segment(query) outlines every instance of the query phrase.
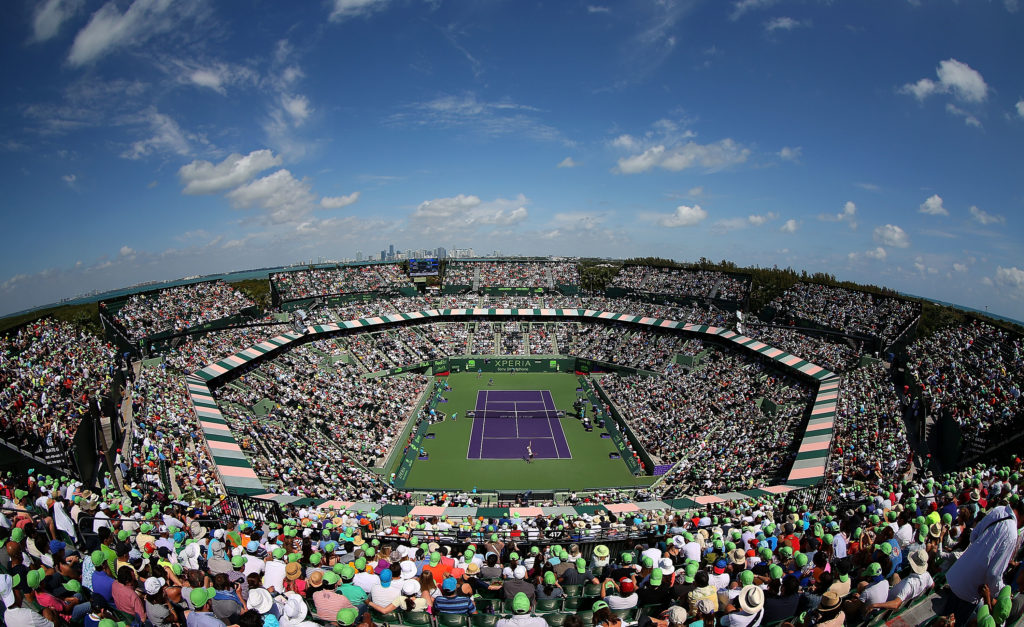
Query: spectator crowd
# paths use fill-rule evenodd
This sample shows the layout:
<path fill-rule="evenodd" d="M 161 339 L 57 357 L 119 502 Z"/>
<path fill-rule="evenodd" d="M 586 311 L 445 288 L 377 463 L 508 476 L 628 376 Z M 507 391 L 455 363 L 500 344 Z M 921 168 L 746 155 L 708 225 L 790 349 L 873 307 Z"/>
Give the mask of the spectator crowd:
<path fill-rule="evenodd" d="M 124 326 L 130 338 L 136 340 L 167 331 L 183 331 L 193 327 L 239 314 L 244 309 L 254 306 L 253 302 L 246 296 L 227 283 L 219 281 L 203 282 L 162 289 L 155 293 L 132 295 L 114 314 L 114 319 Z"/>

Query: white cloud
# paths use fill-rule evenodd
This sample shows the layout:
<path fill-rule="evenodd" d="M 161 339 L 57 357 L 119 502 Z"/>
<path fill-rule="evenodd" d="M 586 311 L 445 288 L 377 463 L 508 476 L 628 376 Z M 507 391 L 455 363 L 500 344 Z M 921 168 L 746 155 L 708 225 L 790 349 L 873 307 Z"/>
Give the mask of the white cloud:
<path fill-rule="evenodd" d="M 561 161 L 557 166 L 559 168 L 573 168 L 578 166 L 579 164 L 570 157 L 567 157 Z"/>
<path fill-rule="evenodd" d="M 795 233 L 799 227 L 799 223 L 794 219 L 789 219 L 779 228 L 780 232 L 791 234 Z"/>
<path fill-rule="evenodd" d="M 357 17 L 366 17 L 384 9 L 387 5 L 389 0 L 333 0 L 332 9 L 328 19 L 333 22 L 340 22 Z"/>
<path fill-rule="evenodd" d="M 852 252 L 848 253 L 848 259 L 851 261 L 856 261 L 863 258 L 871 259 L 879 261 L 885 261 L 887 257 L 887 252 L 884 247 L 878 246 L 879 247 L 862 252 Z"/>
<path fill-rule="evenodd" d="M 697 186 L 689 189 L 687 195 L 690 197 L 698 197 L 703 195 L 704 191 L 703 186 Z"/>
<path fill-rule="evenodd" d="M 449 234 L 471 235 L 483 227 L 510 227 L 525 221 L 530 215 L 525 206 L 530 202 L 522 193 L 511 199 L 497 198 L 491 201 L 483 201 L 478 196 L 460 194 L 453 197 L 438 198 L 425 201 L 419 204 L 410 216 L 411 228 L 419 235 L 441 236 Z"/>
<path fill-rule="evenodd" d="M 953 268 L 956 272 L 961 273 L 966 273 L 968 270 L 968 266 L 964 264 L 958 263 L 954 263 Z"/>
<path fill-rule="evenodd" d="M 126 257 L 135 254 L 136 251 L 127 245 L 123 245 L 119 251 L 119 256 Z"/>
<path fill-rule="evenodd" d="M 607 14 L 611 12 L 610 7 L 593 5 L 587 5 L 587 12 L 591 14 L 600 13 Z"/>
<path fill-rule="evenodd" d="M 656 222 L 661 226 L 670 228 L 695 226 L 707 218 L 707 212 L 698 205 L 688 206 L 684 205 L 680 205 L 670 214 L 661 214 L 655 217 Z"/>
<path fill-rule="evenodd" d="M 950 103 L 946 103 L 946 111 L 951 114 L 963 118 L 966 125 L 978 128 L 982 128 L 982 125 L 976 116 Z"/>
<path fill-rule="evenodd" d="M 763 214 L 754 214 L 743 217 L 728 218 L 716 221 L 712 226 L 712 230 L 717 233 L 724 233 L 729 231 L 761 226 L 770 221 L 777 219 L 777 214 L 773 212 Z"/>
<path fill-rule="evenodd" d="M 200 86 L 210 88 L 224 95 L 223 82 L 223 77 L 216 71 L 209 69 L 199 69 L 192 72 L 188 78 L 191 83 Z"/>
<path fill-rule="evenodd" d="M 227 197 L 236 208 L 260 207 L 268 211 L 267 217 L 271 223 L 282 223 L 295 221 L 303 217 L 313 209 L 316 196 L 312 192 L 310 183 L 306 180 L 297 180 L 286 168 L 241 186 L 228 193 Z"/>
<path fill-rule="evenodd" d="M 926 199 L 919 207 L 919 213 L 931 215 L 937 215 L 948 216 L 949 214 L 948 210 L 943 205 L 943 199 L 936 194 Z"/>
<path fill-rule="evenodd" d="M 733 10 L 729 18 L 734 21 L 739 19 L 749 11 L 759 9 L 766 8 L 776 3 L 778 0 L 737 0 L 733 5 Z"/>
<path fill-rule="evenodd" d="M 747 221 L 753 226 L 760 226 L 764 224 L 769 221 L 777 219 L 777 214 L 773 212 L 767 212 L 769 213 L 758 215 L 751 215 L 747 217 Z"/>
<path fill-rule="evenodd" d="M 879 246 L 872 250 L 865 251 L 865 256 L 876 260 L 883 261 L 887 258 L 887 251 L 883 247 Z"/>
<path fill-rule="evenodd" d="M 181 167 L 178 172 L 179 177 L 185 185 L 182 193 L 193 195 L 219 193 L 246 183 L 261 172 L 282 163 L 280 156 L 275 156 L 268 148 L 250 152 L 247 156 L 233 153 L 218 164 L 203 160 L 196 160 Z"/>
<path fill-rule="evenodd" d="M 250 68 L 236 64 L 220 63 L 201 65 L 180 61 L 176 63 L 181 69 L 180 82 L 184 84 L 210 89 L 222 95 L 226 95 L 228 86 L 234 84 L 244 84 L 259 85 L 261 78 L 258 73 Z M 276 87 L 275 79 L 271 79 L 266 82 L 271 86 Z"/>
<path fill-rule="evenodd" d="M 776 155 L 783 160 L 796 162 L 802 157 L 802 147 L 799 146 L 795 147 L 784 146 Z"/>
<path fill-rule="evenodd" d="M 1015 266 L 1007 268 L 998 266 L 995 277 L 995 282 L 1006 287 L 1013 289 L 1016 293 L 1012 294 L 1013 297 L 1019 297 L 1024 291 L 1024 270 L 1020 269 Z"/>
<path fill-rule="evenodd" d="M 772 19 L 765 23 L 765 31 L 769 34 L 779 30 L 789 31 L 807 25 L 806 23 L 794 19 L 790 17 L 778 17 Z"/>
<path fill-rule="evenodd" d="M 356 191 L 351 194 L 335 197 L 322 197 L 320 200 L 321 207 L 327 209 L 336 209 L 345 207 L 353 204 L 359 200 L 360 192 Z"/>
<path fill-rule="evenodd" d="M 966 64 L 954 59 L 948 59 L 940 62 L 936 72 L 938 78 L 937 82 L 927 78 L 923 78 L 914 83 L 905 84 L 899 91 L 912 95 L 919 100 L 923 100 L 936 93 L 952 93 L 955 97 L 964 102 L 977 103 L 984 101 L 987 96 L 988 87 L 981 74 Z"/>
<path fill-rule="evenodd" d="M 831 222 L 846 222 L 851 229 L 856 229 L 858 225 L 856 218 L 857 207 L 852 201 L 847 201 L 844 205 L 843 210 L 837 214 L 821 214 L 817 217 L 821 220 Z"/>
<path fill-rule="evenodd" d="M 1001 224 L 1005 224 L 1006 220 L 1004 216 L 995 214 L 990 214 L 981 209 L 976 206 L 971 206 L 969 211 L 973 219 L 982 225 Z"/>
<path fill-rule="evenodd" d="M 881 190 L 880 186 L 876 184 L 865 182 L 859 182 L 855 184 L 858 187 L 867 191 L 877 192 Z"/>
<path fill-rule="evenodd" d="M 106 3 L 92 15 L 88 23 L 77 34 L 68 55 L 68 61 L 73 67 L 91 63 L 121 47 L 143 44 L 154 35 L 171 30 L 183 19 L 193 14 L 199 3 L 188 0 L 135 0 L 122 12 L 117 3 L 113 1 Z"/>
<path fill-rule="evenodd" d="M 1024 118 L 1024 99 L 1021 99 L 1016 103 L 1015 108 L 1017 113 L 1020 117 Z"/>
<path fill-rule="evenodd" d="M 625 174 L 633 174 L 645 172 L 655 167 L 674 172 L 698 166 L 709 172 L 717 171 L 745 162 L 751 153 L 750 149 L 742 146 L 729 138 L 708 144 L 699 144 L 692 141 L 670 148 L 660 144 L 651 147 L 638 154 L 618 159 L 616 171 Z"/>
<path fill-rule="evenodd" d="M 536 114 L 540 111 L 535 107 L 506 100 L 488 101 L 479 99 L 474 93 L 468 92 L 460 95 L 443 95 L 428 101 L 412 103 L 402 106 L 400 111 L 387 117 L 384 122 L 398 126 L 414 126 L 431 129 L 442 128 L 468 128 L 486 137 L 520 136 L 540 141 L 558 141 L 567 145 L 572 145 L 557 129 L 540 121 Z"/>
<path fill-rule="evenodd" d="M 877 243 L 887 246 L 899 248 L 905 248 L 910 245 L 909 238 L 905 231 L 900 226 L 888 224 L 874 228 L 873 237 Z"/>
<path fill-rule="evenodd" d="M 161 113 L 154 108 L 150 108 L 142 114 L 142 118 L 149 125 L 151 134 L 149 138 L 133 142 L 130 148 L 121 153 L 121 157 L 129 159 L 140 159 L 154 153 L 166 152 L 184 156 L 188 155 L 192 152 L 191 144 L 196 141 L 202 141 L 196 135 L 186 132 L 169 116 Z"/>
<path fill-rule="evenodd" d="M 33 17 L 33 34 L 32 41 L 39 42 L 47 41 L 57 35 L 63 24 L 77 13 L 83 4 L 83 0 L 48 0 L 39 5 Z"/>
<path fill-rule="evenodd" d="M 62 180 L 71 187 L 73 187 L 78 177 L 74 174 L 66 174 L 61 177 Z"/>
<path fill-rule="evenodd" d="M 282 106 L 287 113 L 292 117 L 293 121 L 296 125 L 300 125 L 309 117 L 311 110 L 308 98 L 302 95 L 282 95 Z"/>

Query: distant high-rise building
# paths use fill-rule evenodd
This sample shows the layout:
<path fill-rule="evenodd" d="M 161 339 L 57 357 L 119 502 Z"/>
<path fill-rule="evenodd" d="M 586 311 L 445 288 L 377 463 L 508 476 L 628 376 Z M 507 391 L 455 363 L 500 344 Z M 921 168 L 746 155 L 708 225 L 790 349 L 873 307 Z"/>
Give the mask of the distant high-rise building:
<path fill-rule="evenodd" d="M 363 261 L 363 252 L 361 251 L 357 251 L 356 256 L 356 261 Z"/>
<path fill-rule="evenodd" d="M 388 259 L 390 260 L 394 258 L 395 249 L 393 244 L 391 244 L 390 246 L 389 244 L 388 255 Z"/>
<path fill-rule="evenodd" d="M 439 247 L 435 249 L 435 256 L 439 259 L 445 259 L 447 255 L 447 250 L 443 247 Z"/>
<path fill-rule="evenodd" d="M 381 250 L 380 255 L 380 260 L 383 261 L 387 259 L 387 251 L 385 250 Z"/>

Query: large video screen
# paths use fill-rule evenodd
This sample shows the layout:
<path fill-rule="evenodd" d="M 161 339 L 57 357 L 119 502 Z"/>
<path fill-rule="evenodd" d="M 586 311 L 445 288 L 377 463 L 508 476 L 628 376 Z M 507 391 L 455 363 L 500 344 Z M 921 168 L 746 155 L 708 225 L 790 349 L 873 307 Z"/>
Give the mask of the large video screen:
<path fill-rule="evenodd" d="M 420 259 L 408 259 L 410 277 L 437 276 L 439 273 L 439 263 L 437 258 L 424 258 Z"/>

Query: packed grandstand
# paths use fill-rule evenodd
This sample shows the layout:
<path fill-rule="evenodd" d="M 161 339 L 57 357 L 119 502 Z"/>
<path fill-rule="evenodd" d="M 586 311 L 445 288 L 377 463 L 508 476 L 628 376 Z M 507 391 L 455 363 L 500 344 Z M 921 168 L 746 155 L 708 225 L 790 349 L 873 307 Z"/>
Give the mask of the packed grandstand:
<path fill-rule="evenodd" d="M 755 277 L 719 270 L 625 264 L 596 292 L 579 260 L 504 259 L 449 262 L 431 290 L 413 283 L 401 264 L 336 265 L 276 272 L 267 277 L 274 305 L 259 311 L 256 300 L 224 281 L 202 281 L 125 297 L 99 306 L 105 338 L 51 316 L 34 320 L 0 335 L 0 439 L 14 455 L 2 480 L 0 590 L 7 624 L 306 626 L 380 623 L 458 627 L 597 625 L 734 625 L 1013 624 L 1024 615 L 1020 433 L 1024 349 L 1015 330 L 965 316 L 924 332 L 921 303 L 890 293 L 795 281 L 750 312 Z M 636 480 L 619 486 L 587 483 L 585 459 L 571 460 L 578 472 L 564 489 L 466 490 L 407 486 L 409 468 L 431 463 L 421 437 L 457 419 L 447 415 L 450 373 L 493 381 L 499 363 L 513 363 L 512 372 L 574 375 L 578 405 L 563 418 L 609 440 Z"/>

